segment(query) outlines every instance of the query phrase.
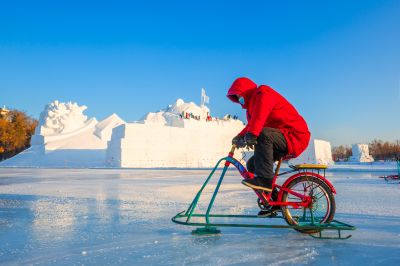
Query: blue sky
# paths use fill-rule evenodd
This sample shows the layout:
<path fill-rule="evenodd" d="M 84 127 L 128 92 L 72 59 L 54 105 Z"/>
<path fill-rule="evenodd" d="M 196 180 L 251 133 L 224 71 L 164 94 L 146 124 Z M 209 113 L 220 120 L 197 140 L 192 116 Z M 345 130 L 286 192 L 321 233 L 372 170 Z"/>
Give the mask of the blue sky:
<path fill-rule="evenodd" d="M 63 101 L 76 101 L 89 107 L 86 113 L 100 120 L 114 112 L 127 121 L 138 120 L 145 112 L 158 110 L 180 98 L 189 101 L 200 102 L 200 89 L 204 87 L 211 99 L 209 106 L 214 116 L 222 116 L 226 113 L 237 114 L 244 120 L 244 112 L 225 97 L 226 91 L 235 78 L 242 76 L 251 77 L 256 83 L 270 85 L 291 101 L 308 122 L 314 137 L 329 140 L 335 145 L 369 141 L 373 139 L 400 140 L 400 1 L 294 1 L 61 1 L 1 1 L 0 14 L 0 104 L 23 110 L 34 117 L 38 117 L 45 104 L 56 99 Z"/>

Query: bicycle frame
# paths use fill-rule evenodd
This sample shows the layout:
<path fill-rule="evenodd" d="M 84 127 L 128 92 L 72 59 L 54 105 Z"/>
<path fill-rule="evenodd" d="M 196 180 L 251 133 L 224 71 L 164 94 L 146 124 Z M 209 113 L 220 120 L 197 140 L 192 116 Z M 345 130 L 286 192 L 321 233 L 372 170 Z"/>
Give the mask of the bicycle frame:
<path fill-rule="evenodd" d="M 312 199 L 310 196 L 304 195 L 289 189 L 284 186 L 288 183 L 287 181 L 293 179 L 298 175 L 290 176 L 284 184 L 283 186 L 276 184 L 276 181 L 279 176 L 285 175 L 291 173 L 299 171 L 297 170 L 292 170 L 284 172 L 280 174 L 279 173 L 282 162 L 282 158 L 278 163 L 275 170 L 272 186 L 272 190 L 278 189 L 279 193 L 276 201 L 272 200 L 271 197 L 272 193 L 261 192 L 254 190 L 260 200 L 265 204 L 272 206 L 289 206 L 298 209 L 298 208 L 307 207 L 312 203 Z M 229 166 L 231 164 L 235 166 L 243 178 L 254 178 L 253 174 L 247 171 L 246 167 L 245 167 L 237 160 L 233 157 L 234 151 L 237 147 L 233 145 L 230 152 L 229 151 L 228 157 L 230 160 L 225 163 L 225 166 Z M 283 192 L 288 193 L 300 199 L 302 202 L 282 202 L 282 198 Z M 331 189 L 334 194 L 336 191 L 331 183 L 323 177 L 314 173 L 305 173 L 311 176 L 314 176 L 323 180 Z"/>

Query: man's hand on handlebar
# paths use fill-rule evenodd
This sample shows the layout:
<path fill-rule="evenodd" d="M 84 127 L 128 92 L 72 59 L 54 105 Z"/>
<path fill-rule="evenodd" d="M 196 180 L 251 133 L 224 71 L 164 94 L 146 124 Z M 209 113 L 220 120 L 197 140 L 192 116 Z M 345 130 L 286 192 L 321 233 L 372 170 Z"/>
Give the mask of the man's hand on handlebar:
<path fill-rule="evenodd" d="M 244 135 L 239 135 L 235 136 L 232 140 L 232 144 L 236 145 L 239 148 L 243 148 L 247 146 L 247 148 L 254 149 L 254 147 L 257 143 L 257 136 L 256 136 L 251 133 L 247 133 Z"/>
<path fill-rule="evenodd" d="M 248 148 L 253 149 L 254 149 L 254 147 L 257 143 L 257 136 L 256 136 L 253 134 L 249 132 L 245 134 L 244 138 L 245 144 Z"/>
<path fill-rule="evenodd" d="M 238 148 L 242 148 L 246 146 L 246 143 L 243 135 L 239 135 L 235 136 L 232 140 L 232 144 L 236 145 Z"/>

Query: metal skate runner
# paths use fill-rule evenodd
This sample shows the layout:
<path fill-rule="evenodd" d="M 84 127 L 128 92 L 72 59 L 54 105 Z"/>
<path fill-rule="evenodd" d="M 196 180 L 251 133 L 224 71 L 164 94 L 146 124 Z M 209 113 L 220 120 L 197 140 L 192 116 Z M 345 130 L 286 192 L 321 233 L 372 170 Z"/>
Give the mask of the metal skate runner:
<path fill-rule="evenodd" d="M 398 156 L 396 161 L 397 165 L 397 174 L 384 176 L 380 176 L 380 178 L 383 178 L 386 182 L 399 181 L 400 181 L 400 156 Z"/>

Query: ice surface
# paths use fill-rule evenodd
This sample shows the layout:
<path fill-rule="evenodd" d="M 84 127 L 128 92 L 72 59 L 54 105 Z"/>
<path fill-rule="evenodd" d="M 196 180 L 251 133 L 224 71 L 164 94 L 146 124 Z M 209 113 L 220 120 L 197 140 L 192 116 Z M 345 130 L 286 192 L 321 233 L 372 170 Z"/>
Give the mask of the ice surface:
<path fill-rule="evenodd" d="M 132 265 L 346 265 L 398 265 L 400 261 L 400 211 L 398 204 L 400 197 L 400 185 L 387 183 L 376 177 L 387 172 L 328 171 L 327 175 L 338 191 L 336 198 L 337 207 L 336 218 L 359 227 L 349 240 L 316 240 L 291 230 L 222 228 L 222 234 L 217 236 L 195 236 L 190 234 L 191 228 L 171 223 L 171 216 L 186 209 L 210 170 L 182 170 L 72 169 L 0 169 L 0 264 L 5 265 L 113 265 L 117 264 Z M 254 193 L 240 184 L 240 178 L 235 171 L 229 171 L 216 202 L 216 209 L 232 213 L 257 213 Z M 204 211 L 205 201 L 200 204 Z"/>

